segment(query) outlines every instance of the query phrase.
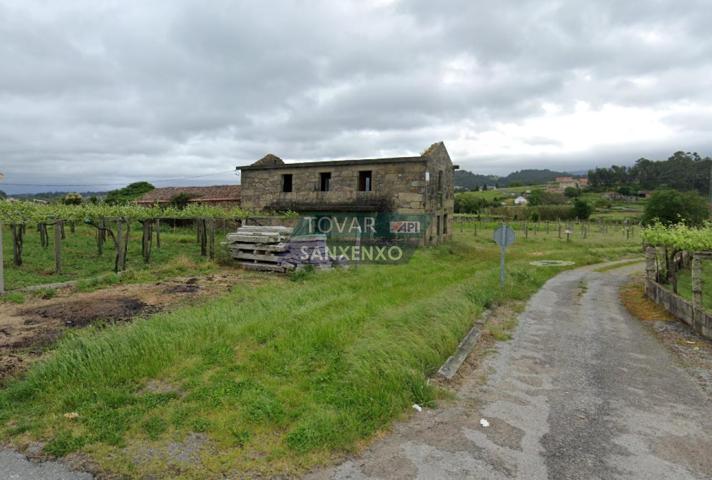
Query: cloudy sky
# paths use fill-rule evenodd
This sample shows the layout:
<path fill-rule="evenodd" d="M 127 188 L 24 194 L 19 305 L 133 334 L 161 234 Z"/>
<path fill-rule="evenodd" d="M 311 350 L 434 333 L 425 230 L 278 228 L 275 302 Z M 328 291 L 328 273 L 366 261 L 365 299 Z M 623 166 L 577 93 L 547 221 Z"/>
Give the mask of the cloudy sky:
<path fill-rule="evenodd" d="M 0 170 L 6 177 L 0 188 L 9 192 L 26 191 L 107 189 L 145 178 L 160 186 L 174 184 L 237 183 L 233 166 L 250 163 L 270 151 L 289 161 L 418 154 L 434 141 L 444 140 L 455 163 L 479 173 L 503 173 L 522 168 L 586 169 L 592 166 L 634 162 L 637 157 L 663 158 L 680 149 L 712 155 L 712 7 L 709 0 L 515 0 L 454 0 L 268 1 L 0 0 Z"/>

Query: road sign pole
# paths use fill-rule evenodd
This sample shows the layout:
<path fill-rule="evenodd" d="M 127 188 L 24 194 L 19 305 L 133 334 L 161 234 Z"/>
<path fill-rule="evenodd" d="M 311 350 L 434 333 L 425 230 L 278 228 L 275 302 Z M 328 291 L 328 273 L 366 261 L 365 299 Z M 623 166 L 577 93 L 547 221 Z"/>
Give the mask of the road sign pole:
<path fill-rule="evenodd" d="M 505 282 L 505 247 L 501 247 L 500 250 L 500 285 L 503 289 L 504 288 Z"/>
<path fill-rule="evenodd" d="M 516 235 L 513 229 L 505 224 L 503 223 L 494 233 L 494 240 L 500 248 L 500 286 L 504 289 L 505 281 L 505 256 L 506 248 L 514 243 Z"/>

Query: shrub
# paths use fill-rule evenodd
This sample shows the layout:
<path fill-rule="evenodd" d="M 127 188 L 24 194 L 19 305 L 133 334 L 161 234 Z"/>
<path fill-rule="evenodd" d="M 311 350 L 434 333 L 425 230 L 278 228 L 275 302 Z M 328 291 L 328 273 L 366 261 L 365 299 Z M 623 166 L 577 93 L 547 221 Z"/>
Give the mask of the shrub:
<path fill-rule="evenodd" d="M 585 220 L 589 218 L 592 212 L 592 207 L 586 202 L 580 199 L 576 199 L 572 210 L 575 217 L 580 220 Z"/>
<path fill-rule="evenodd" d="M 574 187 L 566 187 L 564 191 L 564 195 L 569 198 L 574 198 L 579 197 L 581 193 L 579 189 Z"/>
<path fill-rule="evenodd" d="M 665 225 L 671 225 L 679 223 L 684 223 L 691 226 L 700 226 L 703 222 L 709 218 L 709 207 L 706 199 L 695 192 L 681 192 L 674 190 L 660 190 L 653 193 L 646 205 L 642 218 L 642 224 L 649 225 L 658 221 Z"/>
<path fill-rule="evenodd" d="M 530 206 L 547 205 L 557 205 L 566 203 L 566 197 L 561 194 L 553 192 L 549 192 L 539 189 L 535 189 L 529 194 L 528 199 Z"/>

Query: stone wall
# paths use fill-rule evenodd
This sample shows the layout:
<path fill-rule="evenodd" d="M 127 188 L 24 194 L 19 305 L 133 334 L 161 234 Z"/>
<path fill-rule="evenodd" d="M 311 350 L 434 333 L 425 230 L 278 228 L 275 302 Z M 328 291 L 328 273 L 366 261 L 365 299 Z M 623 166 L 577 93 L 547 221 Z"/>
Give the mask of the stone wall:
<path fill-rule="evenodd" d="M 440 142 L 432 145 L 423 155 L 427 160 L 427 169 L 429 181 L 427 182 L 425 210 L 433 216 L 433 220 L 427 234 L 431 244 L 438 240 L 448 240 L 452 237 L 454 210 L 454 172 L 452 163 L 444 144 Z M 438 232 L 438 222 L 441 226 Z"/>
<path fill-rule="evenodd" d="M 645 295 L 659 305 L 663 306 L 670 313 L 688 325 L 699 334 L 708 339 L 712 339 L 712 314 L 708 313 L 702 305 L 701 298 L 701 291 L 698 301 L 690 301 L 676 294 L 656 281 L 655 247 L 646 247 L 646 268 Z M 699 277 L 702 272 L 696 272 Z"/>
<path fill-rule="evenodd" d="M 277 169 L 251 170 L 242 170 L 242 207 L 249 210 L 328 210 L 333 208 L 346 210 L 350 207 L 355 210 L 380 209 L 389 209 L 399 213 L 423 213 L 425 209 L 425 174 L 426 162 L 422 161 L 360 165 L 346 164 L 342 166 L 308 167 L 281 167 Z M 359 175 L 360 171 L 372 171 L 372 191 L 359 191 Z M 320 191 L 320 176 L 322 172 L 331 174 L 330 191 Z M 292 192 L 282 192 L 283 175 L 292 175 Z"/>

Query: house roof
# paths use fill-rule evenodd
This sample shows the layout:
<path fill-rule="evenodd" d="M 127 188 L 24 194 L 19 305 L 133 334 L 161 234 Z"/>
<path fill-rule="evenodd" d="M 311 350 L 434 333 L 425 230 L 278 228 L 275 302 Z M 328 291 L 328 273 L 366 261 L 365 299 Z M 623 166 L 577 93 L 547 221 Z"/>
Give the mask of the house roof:
<path fill-rule="evenodd" d="M 191 197 L 189 202 L 239 202 L 241 185 L 220 185 L 218 186 L 190 187 L 167 187 L 157 188 L 148 192 L 138 199 L 136 203 L 143 204 L 170 203 L 173 198 L 179 194 L 184 193 Z"/>
<path fill-rule="evenodd" d="M 443 142 L 435 142 L 420 155 L 416 156 L 390 157 L 380 158 L 351 159 L 324 161 L 317 161 L 286 163 L 280 158 L 272 154 L 268 154 L 259 160 L 250 165 L 242 166 L 238 166 L 236 170 L 256 170 L 279 169 L 287 169 L 317 167 L 325 168 L 330 167 L 353 166 L 401 163 L 424 163 L 428 161 L 428 157 L 435 153 L 439 149 L 443 149 L 447 153 Z M 453 165 L 454 170 L 460 167 Z"/>
<path fill-rule="evenodd" d="M 239 170 L 255 170 L 274 169 L 279 168 L 284 169 L 314 167 L 325 167 L 380 164 L 387 163 L 416 163 L 426 162 L 428 158 L 418 156 L 412 157 L 373 158 L 365 159 L 352 159 L 344 160 L 318 161 L 291 163 L 287 163 L 267 165 L 257 162 L 251 165 L 238 167 Z"/>

